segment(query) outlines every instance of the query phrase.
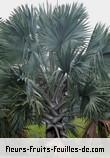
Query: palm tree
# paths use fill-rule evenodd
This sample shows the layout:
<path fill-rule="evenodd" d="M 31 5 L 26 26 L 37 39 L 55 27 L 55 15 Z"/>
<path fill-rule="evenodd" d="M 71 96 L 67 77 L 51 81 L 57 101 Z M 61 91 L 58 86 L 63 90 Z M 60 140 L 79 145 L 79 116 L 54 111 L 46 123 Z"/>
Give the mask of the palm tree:
<path fill-rule="evenodd" d="M 9 132 L 5 134 L 9 137 L 20 134 L 27 124 L 34 121 L 38 124 L 45 123 L 46 125 L 46 137 L 67 137 L 67 131 L 70 130 L 73 134 L 77 134 L 74 126 L 69 122 L 77 114 L 90 120 L 95 120 L 99 117 L 102 117 L 105 112 L 109 110 L 109 102 L 110 88 L 104 86 L 103 81 L 107 82 L 108 76 L 104 68 L 103 54 L 109 51 L 110 34 L 108 29 L 105 25 L 97 24 L 91 36 L 89 24 L 88 23 L 88 15 L 86 9 L 82 4 L 74 3 L 71 5 L 63 5 L 52 8 L 52 6 L 47 3 L 47 8 L 43 7 L 35 8 L 34 7 L 22 6 L 14 10 L 8 19 L 0 22 L 0 58 L 1 62 L 0 83 L 0 105 L 1 113 L 6 110 L 8 114 L 6 118 L 9 126 Z M 4 121 L 2 125 L 6 124 Z"/>

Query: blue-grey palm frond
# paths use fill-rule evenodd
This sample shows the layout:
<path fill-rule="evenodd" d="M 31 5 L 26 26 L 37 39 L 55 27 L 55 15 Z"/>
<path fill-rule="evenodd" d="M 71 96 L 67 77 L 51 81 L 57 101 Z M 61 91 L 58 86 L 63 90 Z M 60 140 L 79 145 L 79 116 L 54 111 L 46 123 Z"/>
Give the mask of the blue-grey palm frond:
<path fill-rule="evenodd" d="M 76 4 L 78 3 L 73 3 L 73 5 L 63 5 L 56 8 L 52 10 L 50 16 L 47 11 L 46 13 L 44 9 L 40 8 L 38 12 L 39 12 L 39 23 L 40 31 L 39 36 L 41 40 L 42 45 L 43 45 L 48 49 L 53 51 L 57 50 L 65 45 L 66 43 L 71 42 L 73 47 L 82 45 L 85 41 L 88 36 L 87 32 L 88 28 L 87 22 L 88 16 L 88 15 L 85 8 L 82 4 L 80 5 Z"/>
<path fill-rule="evenodd" d="M 38 118 L 40 114 L 42 107 L 41 103 L 38 101 L 36 96 L 34 96 L 33 97 L 29 99 L 28 98 L 27 88 L 26 81 L 23 75 L 22 74 L 22 68 L 21 68 L 16 65 L 16 66 L 8 68 L 3 68 L 1 71 L 0 76 L 0 104 L 1 102 L 0 107 L 1 112 L 4 108 L 4 113 L 6 110 L 7 116 L 7 120 L 10 127 L 10 138 L 11 136 L 11 135 L 19 133 L 27 124 L 27 123 L 40 120 Z M 28 91 L 30 90 L 29 88 Z M 36 98 L 32 98 L 34 97 Z"/>
<path fill-rule="evenodd" d="M 105 67 L 104 58 L 104 54 L 109 53 L 110 47 L 109 48 L 110 42 L 110 37 L 109 28 L 108 28 L 104 25 L 100 24 L 96 24 L 96 25 L 91 36 L 86 52 L 87 55 L 91 62 L 91 66 L 92 65 L 94 70 L 96 74 L 104 79 L 108 78 L 107 77 L 107 75 Z"/>
<path fill-rule="evenodd" d="M 110 86 L 109 82 L 105 84 L 104 82 L 97 82 L 93 80 L 89 81 L 88 82 L 84 88 L 81 95 L 82 99 L 81 104 L 81 112 L 83 116 L 90 119 L 91 120 L 96 120 L 104 118 L 104 114 L 109 110 L 110 106 L 109 100 L 110 94 Z"/>
<path fill-rule="evenodd" d="M 8 20 L 6 20 L 2 22 L 0 22 L 0 57 L 1 59 L 1 54 L 5 59 L 6 60 L 14 62 L 18 62 L 18 58 L 19 59 L 20 64 L 23 56 L 24 54 L 25 56 L 25 51 L 27 51 L 27 56 L 31 55 L 28 53 L 31 52 L 32 47 L 33 45 L 34 46 L 36 39 L 36 26 L 37 28 L 36 22 L 37 20 L 35 11 L 33 7 L 31 7 L 31 9 L 26 5 L 27 6 L 23 6 L 19 7 L 13 11 Z M 32 46 L 31 44 L 32 43 L 33 43 Z M 30 45 L 31 45 L 31 47 L 29 47 Z M 3 56 L 2 54 L 3 52 Z"/>

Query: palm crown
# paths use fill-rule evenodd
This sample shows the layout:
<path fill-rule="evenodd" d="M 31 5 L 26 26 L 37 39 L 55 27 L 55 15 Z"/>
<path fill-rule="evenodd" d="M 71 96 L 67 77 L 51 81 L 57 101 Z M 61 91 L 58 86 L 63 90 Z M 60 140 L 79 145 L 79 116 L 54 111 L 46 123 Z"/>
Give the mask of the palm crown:
<path fill-rule="evenodd" d="M 1 62 L 0 87 L 0 104 L 2 116 L 1 123 L 7 124 L 3 122 L 5 116 L 10 130 L 6 133 L 9 137 L 20 133 L 23 129 L 30 121 L 34 121 L 37 123 L 45 123 L 47 128 L 46 133 L 47 137 L 66 137 L 66 129 L 70 129 L 75 134 L 74 126 L 70 123 L 70 119 L 73 119 L 76 113 L 90 120 L 97 120 L 104 117 L 105 112 L 109 110 L 109 98 L 110 90 L 108 82 L 108 76 L 105 70 L 103 56 L 104 53 L 109 53 L 109 46 L 110 38 L 109 29 L 104 26 L 106 25 L 97 24 L 91 36 L 90 32 L 90 28 L 88 24 L 88 14 L 83 4 L 73 3 L 73 5 L 64 5 L 53 8 L 48 3 L 46 9 L 45 6 L 37 8 L 25 6 L 19 7 L 13 11 L 8 20 L 0 22 L 0 58 Z M 1 137 L 3 134 L 1 131 Z"/>

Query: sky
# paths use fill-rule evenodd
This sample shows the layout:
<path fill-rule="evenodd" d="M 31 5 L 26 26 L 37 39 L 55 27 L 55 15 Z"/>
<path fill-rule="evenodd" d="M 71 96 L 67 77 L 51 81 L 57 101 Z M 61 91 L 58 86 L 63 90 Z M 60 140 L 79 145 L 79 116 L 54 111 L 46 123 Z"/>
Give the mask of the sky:
<path fill-rule="evenodd" d="M 80 3 L 84 3 L 85 7 L 86 7 L 89 14 L 90 19 L 89 17 L 90 24 L 93 28 L 97 22 L 100 22 L 106 24 L 106 26 L 109 26 L 110 24 L 110 0 L 58 0 L 59 2 L 59 4 L 70 3 L 72 3 L 78 1 Z M 0 17 L 2 17 L 4 19 L 8 18 L 8 17 L 13 9 L 22 4 L 30 4 L 28 5 L 33 4 L 34 6 L 38 6 L 36 5 L 46 3 L 47 0 L 1 0 L 0 7 Z M 58 4 L 57 3 L 57 0 L 48 0 L 48 2 L 54 5 Z"/>

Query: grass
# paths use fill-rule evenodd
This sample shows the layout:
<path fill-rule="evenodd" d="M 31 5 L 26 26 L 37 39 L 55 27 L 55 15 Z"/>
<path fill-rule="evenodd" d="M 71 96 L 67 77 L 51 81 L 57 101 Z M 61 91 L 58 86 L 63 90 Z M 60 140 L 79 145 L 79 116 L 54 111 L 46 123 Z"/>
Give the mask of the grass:
<path fill-rule="evenodd" d="M 87 124 L 84 119 L 80 118 L 75 118 L 73 121 L 73 123 L 76 127 L 76 129 L 78 133 L 79 137 L 83 137 L 82 136 L 84 133 L 85 128 Z"/>
<path fill-rule="evenodd" d="M 40 127 L 37 125 L 29 125 L 28 128 L 29 129 L 28 132 L 28 137 L 31 138 L 45 138 L 45 132 L 46 128 L 45 125 L 40 126 Z M 75 118 L 71 123 L 75 125 L 76 125 L 77 135 L 78 133 L 79 137 L 83 137 L 82 136 L 84 132 L 84 127 L 86 126 L 85 121 L 85 120 L 80 119 L 82 118 Z M 75 137 L 72 133 L 68 131 L 68 137 L 72 138 L 76 138 Z"/>
<path fill-rule="evenodd" d="M 40 126 L 36 125 L 29 125 L 28 127 L 29 131 L 28 129 L 28 134 L 27 134 L 29 138 L 45 138 L 45 129 L 46 129 L 45 125 Z"/>

